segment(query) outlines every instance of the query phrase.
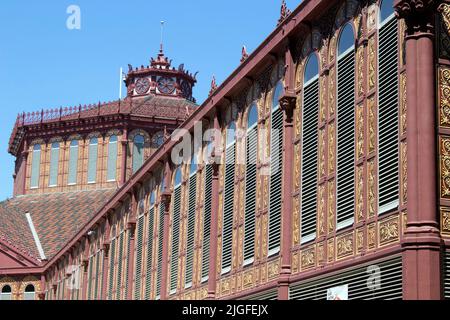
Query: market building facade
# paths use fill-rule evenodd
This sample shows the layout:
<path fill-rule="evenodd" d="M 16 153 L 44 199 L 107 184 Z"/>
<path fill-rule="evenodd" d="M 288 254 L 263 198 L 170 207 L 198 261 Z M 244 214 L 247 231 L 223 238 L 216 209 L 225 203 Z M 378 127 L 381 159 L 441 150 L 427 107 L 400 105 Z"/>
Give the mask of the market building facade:
<path fill-rule="evenodd" d="M 15 197 L 1 204 L 0 283 L 2 298 L 59 300 L 278 299 L 450 299 L 450 97 L 450 1 L 378 0 L 304 0 L 292 13 L 283 3 L 277 27 L 250 56 L 244 49 L 240 66 L 219 86 L 212 82 L 210 95 L 202 105 L 197 107 L 191 93 L 196 78 L 181 66 L 174 70 L 162 50 L 148 68 L 130 69 L 127 77 L 128 97 L 123 101 L 64 111 L 19 116 L 10 143 L 10 152 L 16 156 Z M 181 142 L 193 140 L 189 155 L 183 150 L 181 163 L 175 160 Z M 177 128 L 185 130 L 192 140 L 173 132 Z"/>

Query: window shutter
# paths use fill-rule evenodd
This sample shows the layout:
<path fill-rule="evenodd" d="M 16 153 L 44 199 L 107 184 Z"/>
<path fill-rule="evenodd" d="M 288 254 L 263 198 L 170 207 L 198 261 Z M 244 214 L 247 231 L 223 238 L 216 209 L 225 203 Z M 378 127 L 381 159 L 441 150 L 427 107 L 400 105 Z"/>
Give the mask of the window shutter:
<path fill-rule="evenodd" d="M 76 184 L 77 182 L 77 174 L 78 154 L 78 144 L 75 146 L 76 145 L 72 146 L 71 144 L 69 151 L 70 155 L 69 156 L 69 165 L 68 180 L 68 184 Z"/>
<path fill-rule="evenodd" d="M 170 286 L 171 294 L 176 292 L 177 288 L 178 273 L 179 243 L 180 224 L 181 202 L 181 186 L 177 186 L 174 191 L 173 213 L 172 228 L 172 244 L 171 249 L 170 272 Z"/>
<path fill-rule="evenodd" d="M 59 143 L 55 143 L 57 144 L 52 145 L 51 151 L 50 162 L 49 184 L 50 187 L 57 186 L 58 170 L 59 156 L 60 146 L 59 148 Z"/>
<path fill-rule="evenodd" d="M 108 147 L 108 152 L 107 173 L 107 181 L 115 181 L 116 179 L 116 171 L 117 161 L 118 145 L 117 140 L 114 140 L 109 142 Z"/>
<path fill-rule="evenodd" d="M 89 145 L 88 166 L 88 183 L 96 183 L 97 166 L 98 148 L 98 144 L 96 143 L 92 143 Z"/>
<path fill-rule="evenodd" d="M 135 141 L 133 145 L 133 173 L 134 173 L 142 166 L 144 157 L 144 143 L 142 143 Z"/>
<path fill-rule="evenodd" d="M 271 147 L 270 152 L 271 156 L 270 163 L 271 168 L 270 173 L 269 219 L 269 234 L 268 245 L 269 255 L 279 251 L 280 246 L 281 234 L 282 187 L 282 164 L 283 142 L 283 111 L 279 107 L 272 112 L 271 127 Z"/>
<path fill-rule="evenodd" d="M 190 178 L 189 183 L 188 216 L 188 222 L 186 254 L 186 264 L 185 287 L 187 288 L 192 286 L 193 276 L 194 251 L 195 227 L 196 201 L 196 184 L 197 180 L 196 178 L 196 174 L 192 174 Z"/>
<path fill-rule="evenodd" d="M 247 131 L 246 152 L 246 165 L 245 200 L 244 234 L 244 264 L 253 262 L 255 241 L 255 225 L 256 203 L 256 190 L 257 186 L 256 181 L 256 176 L 257 170 L 256 166 L 257 162 L 257 152 L 258 132 L 257 125 Z"/>
<path fill-rule="evenodd" d="M 122 230 L 119 236 L 118 251 L 118 266 L 117 270 L 116 289 L 116 300 L 120 300 L 121 298 L 121 294 L 122 290 L 121 285 L 122 287 L 122 275 L 123 277 L 122 270 L 123 249 L 124 245 L 124 238 L 123 240 L 124 233 Z"/>
<path fill-rule="evenodd" d="M 290 290 L 290 299 L 295 300 L 327 300 L 327 289 L 344 285 L 348 285 L 348 300 L 369 300 L 376 299 L 387 300 L 402 299 L 402 263 L 401 256 L 393 259 L 381 262 L 373 262 L 359 267 L 347 269 L 347 271 L 340 271 L 334 275 L 309 281 L 305 281 L 301 284 L 292 286 Z M 370 267 L 379 268 L 375 273 L 368 268 Z M 377 280 L 372 277 L 377 276 Z"/>
<path fill-rule="evenodd" d="M 355 132 L 355 98 L 354 94 L 355 86 L 355 74 L 354 76 L 355 57 L 354 50 L 349 50 L 345 56 L 339 57 L 338 66 L 338 88 L 337 125 L 338 129 L 337 140 L 337 228 L 341 228 L 352 224 L 354 220 L 354 192 L 355 170 L 355 140 L 354 136 Z"/>
<path fill-rule="evenodd" d="M 226 151 L 225 176 L 224 204 L 223 217 L 222 242 L 222 273 L 225 273 L 229 271 L 231 267 L 232 257 L 232 241 L 234 201 L 234 190 L 235 168 L 235 143 L 234 143 L 227 147 Z"/>
<path fill-rule="evenodd" d="M 138 220 L 137 225 L 137 231 L 136 254 L 135 277 L 135 291 L 134 295 L 136 300 L 141 300 L 141 293 L 142 275 L 143 253 L 144 221 L 144 216 L 140 216 Z"/>
<path fill-rule="evenodd" d="M 450 251 L 445 251 L 443 255 L 443 262 L 444 276 L 443 274 L 444 280 L 444 295 L 445 299 L 449 299 L 450 301 Z"/>
<path fill-rule="evenodd" d="M 245 298 L 245 300 L 257 300 L 261 301 L 268 300 L 278 300 L 278 294 L 277 290 L 272 290 L 268 291 L 261 293 L 248 297 Z"/>
<path fill-rule="evenodd" d="M 399 128 L 398 87 L 399 83 L 397 69 L 398 71 L 398 52 L 397 29 L 397 19 L 393 17 L 379 29 L 379 198 L 380 214 L 389 210 L 397 207 L 399 203 L 399 157 L 398 136 Z"/>
<path fill-rule="evenodd" d="M 165 207 L 164 203 L 160 203 L 159 212 L 159 223 L 158 234 L 159 232 L 158 239 L 158 258 L 157 262 L 158 264 L 157 271 L 156 292 L 157 300 L 161 299 L 160 298 L 161 288 L 162 264 L 163 256 L 163 248 L 164 216 Z"/>
<path fill-rule="evenodd" d="M 32 160 L 31 179 L 30 184 L 31 188 L 35 188 L 39 187 L 40 164 L 41 156 L 41 146 L 35 146 L 35 151 L 34 149 L 32 155 Z"/>
<path fill-rule="evenodd" d="M 211 164 L 207 164 L 205 170 L 205 189 L 204 208 L 203 231 L 202 256 L 202 282 L 208 280 L 209 270 L 209 253 L 210 248 L 211 224 L 212 185 L 213 168 Z"/>
<path fill-rule="evenodd" d="M 95 277 L 94 294 L 93 299 L 95 299 L 95 300 L 99 299 L 98 295 L 99 279 L 99 275 L 101 259 L 101 253 L 99 250 L 96 255 L 96 262 Z"/>
<path fill-rule="evenodd" d="M 304 91 L 302 125 L 302 165 L 301 188 L 301 242 L 304 243 L 313 240 L 316 236 L 317 214 L 317 197 L 318 169 L 317 165 L 318 161 L 318 145 L 319 89 L 319 82 L 318 78 L 305 86 Z"/>
<path fill-rule="evenodd" d="M 125 285 L 125 289 L 124 293 L 123 300 L 127 300 L 128 299 L 129 287 L 128 276 L 129 278 L 129 266 L 128 261 L 130 254 L 131 236 L 130 238 L 129 230 L 126 235 L 127 243 L 125 258 L 124 258 L 123 262 L 125 265 L 126 272 L 125 273 L 124 281 Z"/>
<path fill-rule="evenodd" d="M 109 291 L 108 297 L 109 301 L 113 299 L 113 295 L 114 275 L 115 255 L 115 247 L 116 239 L 113 239 L 111 242 L 110 253 L 110 258 L 109 277 L 109 286 L 108 293 Z"/>
<path fill-rule="evenodd" d="M 154 230 L 154 217 L 155 211 L 154 207 L 152 207 L 149 212 L 148 218 L 147 247 L 147 251 L 146 272 L 146 276 L 145 299 L 148 300 L 150 299 L 151 291 L 152 290 L 151 285 L 152 268 L 153 252 Z"/>
<path fill-rule="evenodd" d="M 88 290 L 87 288 L 88 295 L 87 299 L 90 300 L 92 300 L 92 279 L 93 275 L 92 273 L 93 267 L 93 263 L 94 261 L 92 255 L 89 259 L 88 284 Z"/>

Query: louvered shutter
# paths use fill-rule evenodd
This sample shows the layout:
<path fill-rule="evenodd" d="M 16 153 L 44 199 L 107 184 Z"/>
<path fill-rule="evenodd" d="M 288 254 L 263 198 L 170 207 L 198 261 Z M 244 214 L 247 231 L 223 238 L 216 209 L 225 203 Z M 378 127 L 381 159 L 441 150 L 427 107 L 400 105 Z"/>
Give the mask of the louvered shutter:
<path fill-rule="evenodd" d="M 120 300 L 121 299 L 121 295 L 122 287 L 121 289 L 122 281 L 122 275 L 123 277 L 122 270 L 122 261 L 123 257 L 124 241 L 124 233 L 125 232 L 121 231 L 118 242 L 118 265 L 117 269 L 116 290 L 116 300 Z"/>
<path fill-rule="evenodd" d="M 39 187 L 40 164 L 41 156 L 41 146 L 39 145 L 35 145 L 32 155 L 32 163 L 30 184 L 31 188 L 35 188 Z"/>
<path fill-rule="evenodd" d="M 93 260 L 94 262 L 92 255 L 89 259 L 89 263 L 88 280 L 88 290 L 87 288 L 88 295 L 87 299 L 90 300 L 92 300 L 92 288 L 93 266 Z"/>
<path fill-rule="evenodd" d="M 171 250 L 170 273 L 170 292 L 171 294 L 175 293 L 177 288 L 178 272 L 178 266 L 179 244 L 180 221 L 181 207 L 181 186 L 177 186 L 174 191 L 173 213 L 172 230 L 172 243 Z"/>
<path fill-rule="evenodd" d="M 226 150 L 225 178 L 224 203 L 223 218 L 222 241 L 222 273 L 226 273 L 231 269 L 232 255 L 232 241 L 234 201 L 234 190 L 235 168 L 235 143 L 232 143 Z"/>
<path fill-rule="evenodd" d="M 205 170 L 205 183 L 204 208 L 203 231 L 202 256 L 202 283 L 208 279 L 209 271 L 210 246 L 211 226 L 211 220 L 212 188 L 212 184 L 213 168 L 211 164 L 207 164 Z"/>
<path fill-rule="evenodd" d="M 160 299 L 161 289 L 162 265 L 163 259 L 163 243 L 164 221 L 164 215 L 165 207 L 164 203 L 161 203 L 159 209 L 159 223 L 158 234 L 159 232 L 158 239 L 158 252 L 157 265 L 158 263 L 157 270 L 156 292 L 157 300 L 159 300 Z"/>
<path fill-rule="evenodd" d="M 399 128 L 398 87 L 399 83 L 397 69 L 398 71 L 398 52 L 397 29 L 397 19 L 393 17 L 379 29 L 379 198 L 380 214 L 397 207 L 399 203 L 399 157 L 398 136 Z"/>
<path fill-rule="evenodd" d="M 443 264 L 444 276 L 443 274 L 444 282 L 444 295 L 445 299 L 449 299 L 450 301 L 450 251 L 446 251 L 443 255 Z"/>
<path fill-rule="evenodd" d="M 277 290 L 271 290 L 265 292 L 256 294 L 249 297 L 247 297 L 243 300 L 253 300 L 257 301 L 257 300 L 261 301 L 268 300 L 278 300 L 278 294 Z"/>
<path fill-rule="evenodd" d="M 197 181 L 196 176 L 196 172 L 189 178 L 189 188 L 188 211 L 188 222 L 186 254 L 186 264 L 185 287 L 187 288 L 192 286 L 193 276 L 194 251 L 195 227 L 196 201 L 196 183 Z"/>
<path fill-rule="evenodd" d="M 327 289 L 344 285 L 348 285 L 348 300 L 364 300 L 381 299 L 385 300 L 402 299 L 402 261 L 400 256 L 392 259 L 379 262 L 374 262 L 358 267 L 346 269 L 338 272 L 334 275 L 308 281 L 305 281 L 298 285 L 293 285 L 290 290 L 290 299 L 295 300 L 327 300 Z M 374 276 L 377 276 L 377 282 L 375 280 Z M 374 268 L 375 272 L 369 268 Z"/>
<path fill-rule="evenodd" d="M 128 261 L 130 254 L 131 238 L 129 234 L 129 232 L 127 232 L 127 237 L 126 235 L 127 240 L 127 244 L 125 258 L 124 256 L 123 262 L 125 265 L 126 273 L 125 271 L 124 281 L 125 289 L 124 293 L 123 300 L 127 300 L 128 299 L 129 287 L 129 280 L 128 282 L 129 274 L 129 265 Z"/>
<path fill-rule="evenodd" d="M 58 171 L 59 155 L 60 147 L 59 143 L 54 143 L 51 148 L 50 163 L 49 182 L 49 186 L 52 187 L 57 186 Z"/>
<path fill-rule="evenodd" d="M 96 255 L 96 262 L 95 273 L 95 277 L 94 290 L 93 299 L 97 300 L 98 298 L 99 279 L 99 275 L 100 267 L 101 259 L 100 261 L 101 255 L 99 250 Z"/>
<path fill-rule="evenodd" d="M 108 299 L 111 300 L 113 299 L 113 293 L 114 279 L 115 267 L 114 269 L 115 263 L 115 249 L 116 239 L 113 239 L 111 242 L 110 255 L 110 259 L 109 276 L 109 280 Z"/>
<path fill-rule="evenodd" d="M 110 136 L 110 141 L 108 145 L 108 152 L 107 173 L 107 181 L 115 181 L 116 179 L 116 171 L 117 161 L 118 147 L 117 138 L 116 138 L 111 141 L 112 136 L 111 138 Z"/>
<path fill-rule="evenodd" d="M 355 57 L 354 50 L 350 50 L 338 59 L 338 89 L 337 126 L 338 130 L 337 135 L 337 229 L 353 224 L 354 219 L 354 192 L 355 170 L 355 140 L 354 136 L 355 132 L 355 96 L 354 92 L 355 88 Z"/>
<path fill-rule="evenodd" d="M 69 151 L 69 164 L 68 181 L 68 185 L 72 185 L 77 183 L 77 174 L 78 154 L 78 143 L 79 142 L 75 141 L 76 144 L 72 145 L 73 143 L 72 141 Z"/>
<path fill-rule="evenodd" d="M 148 300 L 150 299 L 151 291 L 152 290 L 151 285 L 152 268 L 153 252 L 154 230 L 154 219 L 155 211 L 154 207 L 152 207 L 149 212 L 148 218 L 147 247 L 146 275 L 145 280 L 146 278 L 145 291 L 145 299 Z"/>
<path fill-rule="evenodd" d="M 144 227 L 144 216 L 140 216 L 138 220 L 137 225 L 137 231 L 136 254 L 135 277 L 135 293 L 134 291 L 135 300 L 141 300 L 141 295 L 142 275 L 143 253 L 143 249 Z"/>
<path fill-rule="evenodd" d="M 268 254 L 271 255 L 279 251 L 281 238 L 281 221 L 282 199 L 282 164 L 283 142 L 283 113 L 280 107 L 278 107 L 272 112 L 271 127 L 271 147 L 270 152 L 271 156 L 270 163 L 270 174 L 269 219 L 269 225 Z"/>
<path fill-rule="evenodd" d="M 98 150 L 98 146 L 97 142 L 94 142 L 89 145 L 88 166 L 88 183 L 96 183 L 97 165 Z"/>
<path fill-rule="evenodd" d="M 301 190 L 301 242 L 304 243 L 314 239 L 316 236 L 316 229 L 317 221 L 316 217 L 317 207 L 318 159 L 318 145 L 319 89 L 319 81 L 318 78 L 305 85 L 304 92 L 302 126 L 302 167 Z"/>
<path fill-rule="evenodd" d="M 254 258 L 255 234 L 255 225 L 256 203 L 256 176 L 257 170 L 256 166 L 257 162 L 257 152 L 258 132 L 257 125 L 254 126 L 247 131 L 246 150 L 246 175 L 245 180 L 245 205 L 244 228 L 244 264 L 252 263 Z"/>

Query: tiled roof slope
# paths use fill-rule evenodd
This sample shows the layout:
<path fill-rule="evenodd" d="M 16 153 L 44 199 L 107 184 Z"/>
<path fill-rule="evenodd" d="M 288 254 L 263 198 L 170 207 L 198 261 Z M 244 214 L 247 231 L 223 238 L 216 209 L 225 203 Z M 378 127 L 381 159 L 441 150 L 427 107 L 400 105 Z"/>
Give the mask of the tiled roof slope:
<path fill-rule="evenodd" d="M 39 254 L 26 218 L 25 214 L 20 214 L 13 205 L 10 205 L 8 200 L 0 203 L 0 239 L 8 243 L 19 251 L 32 258 L 39 259 Z"/>
<path fill-rule="evenodd" d="M 22 250 L 28 251 L 32 257 L 40 258 L 37 249 L 25 216 L 28 211 L 31 215 L 35 228 L 47 259 L 52 258 L 88 221 L 107 201 L 115 191 L 115 189 L 105 189 L 103 190 L 96 190 L 21 196 L 0 203 L 0 234 L 5 236 L 8 242 L 19 245 Z"/>

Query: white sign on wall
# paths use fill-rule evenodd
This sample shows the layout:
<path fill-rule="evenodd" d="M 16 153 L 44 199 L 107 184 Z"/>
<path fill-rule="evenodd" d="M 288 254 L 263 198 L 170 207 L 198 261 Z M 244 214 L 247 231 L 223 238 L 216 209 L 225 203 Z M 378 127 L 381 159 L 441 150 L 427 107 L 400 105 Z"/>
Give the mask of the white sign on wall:
<path fill-rule="evenodd" d="M 327 300 L 348 300 L 348 285 L 341 285 L 343 286 L 339 286 L 327 289 Z"/>

